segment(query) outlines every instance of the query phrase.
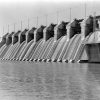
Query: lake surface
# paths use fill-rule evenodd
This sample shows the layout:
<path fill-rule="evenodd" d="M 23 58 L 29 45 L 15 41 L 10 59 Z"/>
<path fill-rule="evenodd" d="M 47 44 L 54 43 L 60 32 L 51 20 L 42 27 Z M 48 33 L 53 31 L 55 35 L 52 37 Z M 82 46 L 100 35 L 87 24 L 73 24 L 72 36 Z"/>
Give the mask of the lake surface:
<path fill-rule="evenodd" d="M 37 63 L 32 62 L 28 62 L 8 61 L 0 61 L 0 100 L 100 100 L 100 64 L 89 64 L 69 63 L 51 62 L 46 63 L 44 62 L 35 62 Z"/>

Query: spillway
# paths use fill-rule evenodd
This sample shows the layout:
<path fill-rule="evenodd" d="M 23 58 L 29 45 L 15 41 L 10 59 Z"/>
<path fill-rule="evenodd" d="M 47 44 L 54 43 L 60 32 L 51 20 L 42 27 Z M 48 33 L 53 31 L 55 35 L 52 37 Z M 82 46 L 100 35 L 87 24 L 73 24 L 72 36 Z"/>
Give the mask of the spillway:
<path fill-rule="evenodd" d="M 54 24 L 51 23 L 50 25 L 46 27 L 42 25 L 36 29 L 34 26 L 31 30 L 25 29 L 23 32 L 19 31 L 15 33 L 13 32 L 10 34 L 6 34 L 3 38 L 1 42 L 0 54 L 0 58 L 3 59 L 15 60 L 24 61 L 26 60 L 30 61 L 34 60 L 35 61 L 72 61 L 72 60 L 76 61 L 80 60 L 80 58 L 86 43 L 87 37 L 89 37 L 91 32 L 93 31 L 92 28 L 93 18 L 90 16 L 86 21 L 82 19 L 82 20 L 75 19 L 71 22 L 60 22 L 58 25 Z M 83 25 L 86 24 L 85 26 Z"/>

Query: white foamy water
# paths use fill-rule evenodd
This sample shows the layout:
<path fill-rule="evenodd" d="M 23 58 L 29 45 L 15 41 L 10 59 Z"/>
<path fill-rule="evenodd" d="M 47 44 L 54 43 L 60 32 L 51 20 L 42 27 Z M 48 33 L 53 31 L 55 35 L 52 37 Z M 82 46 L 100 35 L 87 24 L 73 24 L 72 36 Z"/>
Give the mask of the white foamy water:
<path fill-rule="evenodd" d="M 42 63 L 36 62 L 37 63 L 19 62 L 11 62 L 9 61 L 5 62 L 1 61 L 0 64 L 0 100 L 100 100 L 99 93 L 100 95 L 100 86 L 99 88 L 100 75 L 99 71 L 100 69 L 98 64 L 81 64 L 75 63 L 77 64 L 60 63 L 52 62 L 46 63 L 40 62 Z"/>

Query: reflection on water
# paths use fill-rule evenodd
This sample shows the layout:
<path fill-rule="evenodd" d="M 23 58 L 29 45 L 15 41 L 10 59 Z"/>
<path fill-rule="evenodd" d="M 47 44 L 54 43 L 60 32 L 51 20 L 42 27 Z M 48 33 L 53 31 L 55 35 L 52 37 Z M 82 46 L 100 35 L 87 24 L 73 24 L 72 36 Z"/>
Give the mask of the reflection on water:
<path fill-rule="evenodd" d="M 46 63 L 40 62 L 42 63 L 36 62 L 38 63 L 18 62 L 5 62 L 1 61 L 0 66 L 0 100 L 100 100 L 99 94 L 100 94 L 99 86 L 100 80 L 100 69 L 99 64 L 81 64 L 77 63 L 75 64 L 61 63 L 57 62 L 59 63 L 52 62 Z"/>

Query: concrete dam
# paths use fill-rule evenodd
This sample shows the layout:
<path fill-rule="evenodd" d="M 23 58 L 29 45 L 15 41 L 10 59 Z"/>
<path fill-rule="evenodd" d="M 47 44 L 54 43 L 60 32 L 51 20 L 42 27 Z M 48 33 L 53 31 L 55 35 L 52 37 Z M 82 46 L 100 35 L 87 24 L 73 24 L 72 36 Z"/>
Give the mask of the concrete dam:
<path fill-rule="evenodd" d="M 22 31 L 18 30 L 17 32 L 8 33 L 6 34 L 2 37 L 2 41 L 0 43 L 0 99 L 3 100 L 100 100 L 100 69 L 99 65 L 100 59 L 100 26 L 99 19 L 100 21 L 100 16 L 89 16 L 88 18 L 84 19 L 75 19 L 70 22 L 65 22 L 63 21 L 57 24 L 51 23 L 50 25 L 46 26 L 42 25 L 39 27 L 34 27 L 31 29 L 26 29 Z"/>
<path fill-rule="evenodd" d="M 52 61 L 57 62 L 55 61 L 61 62 L 59 61 L 72 62 L 76 62 L 80 60 L 90 60 L 89 58 L 88 51 L 86 48 L 90 47 L 87 45 L 90 38 L 97 33 L 99 34 L 99 31 L 95 32 L 93 32 L 93 17 L 90 16 L 90 17 L 85 20 L 81 19 L 74 19 L 73 21 L 69 22 L 65 22 L 63 21 L 61 22 L 57 25 L 52 23 L 48 26 L 45 26 L 41 25 L 41 26 L 37 28 L 33 27 L 31 30 L 25 29 L 25 30 L 21 32 L 21 31 L 16 32 L 8 33 L 5 35 L 4 35 L 0 44 L 0 59 L 5 60 L 10 60 L 29 61 Z M 98 40 L 96 39 L 95 39 L 96 41 Z M 83 53 L 84 50 L 84 55 Z M 99 59 L 100 61 L 100 58 Z"/>

